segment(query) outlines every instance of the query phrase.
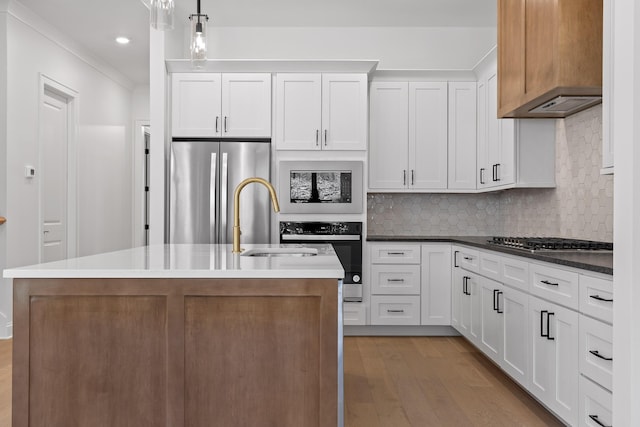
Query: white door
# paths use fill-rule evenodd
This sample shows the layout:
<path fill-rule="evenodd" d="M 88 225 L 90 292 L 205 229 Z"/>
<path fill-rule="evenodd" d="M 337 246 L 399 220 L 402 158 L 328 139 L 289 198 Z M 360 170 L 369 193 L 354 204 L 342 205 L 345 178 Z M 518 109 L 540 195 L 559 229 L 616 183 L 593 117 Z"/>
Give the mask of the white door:
<path fill-rule="evenodd" d="M 323 74 L 322 79 L 322 133 L 321 137 L 323 149 L 338 150 L 366 150 L 367 116 L 367 74 Z"/>
<path fill-rule="evenodd" d="M 528 385 L 529 373 L 528 362 L 529 358 L 528 351 L 528 295 L 504 285 L 503 294 L 500 303 L 504 312 L 503 329 L 503 346 L 502 359 L 499 364 L 507 373 L 524 387 Z"/>
<path fill-rule="evenodd" d="M 223 136 L 230 137 L 271 137 L 271 73 L 238 73 L 236 74 L 222 74 L 222 126 Z"/>
<path fill-rule="evenodd" d="M 410 82 L 409 87 L 409 173 L 408 182 L 409 188 L 418 189 L 447 189 L 447 82 Z"/>
<path fill-rule="evenodd" d="M 221 110 L 221 73 L 173 73 L 172 78 L 172 91 L 171 95 L 172 113 L 172 137 L 208 137 L 221 136 L 222 123 Z"/>
<path fill-rule="evenodd" d="M 42 262 L 48 262 L 67 258 L 67 181 L 68 129 L 68 111 L 66 99 L 45 89 L 43 100 L 41 120 L 42 150 L 41 190 L 42 246 Z"/>
<path fill-rule="evenodd" d="M 279 73 L 276 78 L 276 129 L 275 136 L 277 150 L 320 150 L 322 87 L 321 75 L 311 73 L 295 74 Z"/>
<path fill-rule="evenodd" d="M 371 86 L 369 168 L 369 189 L 406 189 L 407 178 L 408 152 L 408 83 L 374 82 Z"/>
<path fill-rule="evenodd" d="M 479 344 L 482 351 L 497 363 L 500 361 L 502 350 L 502 337 L 503 307 L 500 303 L 500 298 L 502 291 L 502 285 L 499 283 L 484 277 L 479 277 L 480 307 L 480 319 L 481 317 Z"/>
<path fill-rule="evenodd" d="M 476 98 L 476 82 L 450 82 L 448 101 L 449 108 L 448 123 L 448 189 L 476 189 Z"/>

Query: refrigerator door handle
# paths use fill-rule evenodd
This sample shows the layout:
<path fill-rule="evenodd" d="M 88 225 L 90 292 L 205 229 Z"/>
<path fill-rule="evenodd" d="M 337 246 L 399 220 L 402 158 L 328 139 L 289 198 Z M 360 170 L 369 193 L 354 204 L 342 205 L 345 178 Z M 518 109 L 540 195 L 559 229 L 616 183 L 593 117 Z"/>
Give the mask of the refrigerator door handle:
<path fill-rule="evenodd" d="M 220 241 L 219 243 L 223 244 L 227 244 L 227 222 L 228 200 L 228 153 L 222 153 L 221 186 L 221 196 L 220 200 L 221 206 L 221 214 Z"/>
<path fill-rule="evenodd" d="M 210 166 L 210 192 L 209 196 L 210 200 L 209 207 L 210 226 L 209 224 L 210 232 L 210 243 L 216 243 L 217 238 L 216 231 L 216 172 L 217 162 L 216 153 L 211 153 Z"/>

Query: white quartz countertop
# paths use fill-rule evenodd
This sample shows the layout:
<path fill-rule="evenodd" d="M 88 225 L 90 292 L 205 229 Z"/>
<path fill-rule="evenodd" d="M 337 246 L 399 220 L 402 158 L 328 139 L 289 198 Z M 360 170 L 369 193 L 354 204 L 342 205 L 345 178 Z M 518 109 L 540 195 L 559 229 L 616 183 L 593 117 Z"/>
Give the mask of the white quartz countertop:
<path fill-rule="evenodd" d="M 153 245 L 76 258 L 3 270 L 4 278 L 331 278 L 340 279 L 344 277 L 344 270 L 331 245 L 307 245 L 318 249 L 318 256 L 249 257 L 231 253 L 232 245 L 184 244 L 174 245 Z M 244 250 L 268 248 L 290 247 L 295 245 L 258 245 L 242 244 Z"/>

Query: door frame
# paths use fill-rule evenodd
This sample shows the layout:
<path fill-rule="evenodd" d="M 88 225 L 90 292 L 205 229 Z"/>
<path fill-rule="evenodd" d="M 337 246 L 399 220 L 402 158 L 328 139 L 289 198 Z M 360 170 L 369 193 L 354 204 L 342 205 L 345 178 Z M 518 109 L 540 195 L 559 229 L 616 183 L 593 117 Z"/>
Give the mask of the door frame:
<path fill-rule="evenodd" d="M 79 92 L 59 82 L 43 73 L 39 73 L 38 104 L 38 172 L 43 171 L 44 162 L 43 155 L 43 133 L 41 122 L 43 115 L 43 107 L 45 95 L 45 91 L 50 91 L 66 99 L 67 103 L 67 201 L 66 218 L 67 258 L 76 257 L 78 245 L 78 233 L 77 229 L 78 221 L 77 186 L 77 154 L 78 132 Z M 39 176 L 38 183 L 38 224 L 39 236 L 38 261 L 42 263 L 43 255 L 43 208 L 42 204 L 43 180 Z"/>

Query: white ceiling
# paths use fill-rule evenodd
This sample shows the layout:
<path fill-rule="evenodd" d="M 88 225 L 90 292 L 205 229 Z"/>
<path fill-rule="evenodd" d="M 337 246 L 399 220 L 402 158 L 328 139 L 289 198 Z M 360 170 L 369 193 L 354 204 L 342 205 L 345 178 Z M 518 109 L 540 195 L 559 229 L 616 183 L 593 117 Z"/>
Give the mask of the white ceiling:
<path fill-rule="evenodd" d="M 267 0 L 201 0 L 201 12 L 208 14 L 210 26 L 427 26 L 467 26 L 494 27 L 496 23 L 496 0 Z M 147 0 L 18 0 L 59 30 L 87 48 L 94 56 L 120 72 L 135 84 L 147 84 L 149 73 L 149 36 L 148 11 L 144 4 Z M 176 22 L 187 21 L 188 15 L 196 12 L 196 0 L 176 0 Z M 114 40 L 119 34 L 131 38 L 132 42 L 126 46 L 117 45 Z"/>

